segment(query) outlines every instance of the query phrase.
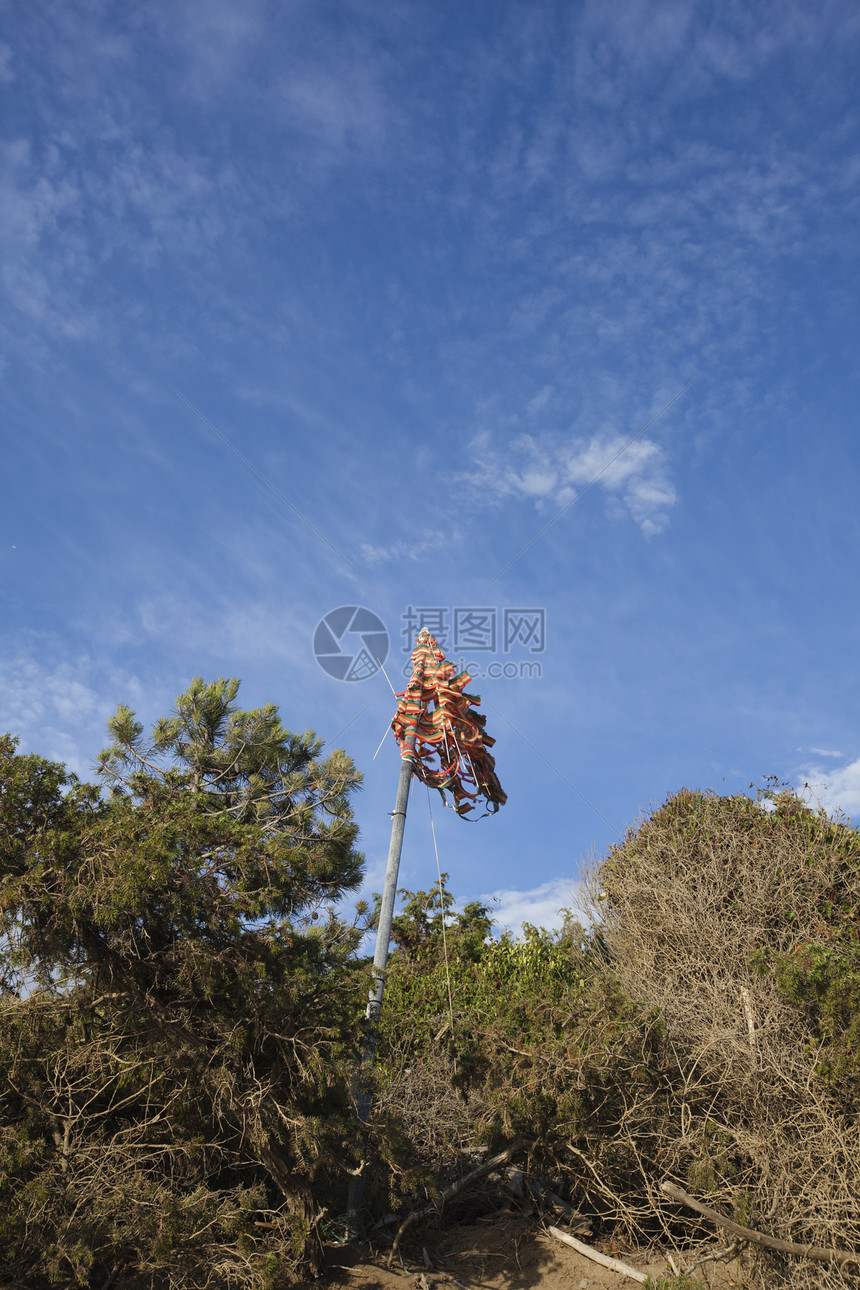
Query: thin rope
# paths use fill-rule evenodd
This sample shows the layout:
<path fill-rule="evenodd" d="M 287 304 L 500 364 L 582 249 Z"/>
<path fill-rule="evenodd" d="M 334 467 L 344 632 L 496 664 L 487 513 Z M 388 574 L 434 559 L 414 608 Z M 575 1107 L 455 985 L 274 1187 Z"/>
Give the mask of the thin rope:
<path fill-rule="evenodd" d="M 372 760 L 376 760 L 376 759 L 384 744 L 389 732 L 391 727 L 389 722 L 382 739 L 379 744 L 377 749 L 373 756 Z"/>
<path fill-rule="evenodd" d="M 452 735 L 459 755 L 461 759 L 465 758 L 471 770 L 476 787 L 480 791 L 482 787 L 481 783 L 478 778 L 476 771 L 468 752 L 464 753 L 460 748 L 459 744 L 452 729 Z"/>
<path fill-rule="evenodd" d="M 382 671 L 383 675 L 388 683 L 393 695 L 397 698 L 397 694 L 380 659 L 378 657 L 376 660 L 381 671 Z"/>
<path fill-rule="evenodd" d="M 442 921 L 443 946 L 449 1007 L 449 1017 L 452 1041 L 454 1037 L 453 1003 L 447 944 L 444 897 L 444 890 L 442 880 L 431 800 L 429 790 L 429 786 L 425 785 L 427 793 L 428 808 L 430 816 L 431 830 L 436 860 L 440 894 L 440 905 Z"/>

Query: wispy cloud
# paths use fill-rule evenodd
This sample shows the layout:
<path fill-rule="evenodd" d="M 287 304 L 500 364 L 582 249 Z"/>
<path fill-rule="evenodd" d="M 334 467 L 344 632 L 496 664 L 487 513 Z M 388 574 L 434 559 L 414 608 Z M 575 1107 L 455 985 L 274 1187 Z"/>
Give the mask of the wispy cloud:
<path fill-rule="evenodd" d="M 348 59 L 335 68 L 325 67 L 297 70 L 283 81 L 281 88 L 285 111 L 291 127 L 307 137 L 313 142 L 318 166 L 324 160 L 329 164 L 344 160 L 352 151 L 372 156 L 381 150 L 387 134 L 389 109 L 370 63 Z"/>
<path fill-rule="evenodd" d="M 165 642 L 176 641 L 179 655 L 184 652 L 197 660 L 196 667 L 235 666 L 233 659 L 244 659 L 249 664 L 260 660 L 277 661 L 294 669 L 313 667 L 312 638 L 315 611 L 305 603 L 280 604 L 277 597 L 262 599 L 252 595 L 199 597 L 189 586 L 138 599 L 134 612 L 134 628 L 139 637 L 163 648 Z"/>
<path fill-rule="evenodd" d="M 152 16 L 159 29 L 170 31 L 177 47 L 181 49 L 187 60 L 183 69 L 182 86 L 199 97 L 212 98 L 224 90 L 226 82 L 246 71 L 247 59 L 258 43 L 264 31 L 265 0 L 244 0 L 240 6 L 229 0 L 207 0 L 207 4 L 181 3 L 157 4 Z"/>
<path fill-rule="evenodd" d="M 586 439 L 567 439 L 551 434 L 518 436 L 499 449 L 492 442 L 488 433 L 479 434 L 472 442 L 474 454 L 483 466 L 482 489 L 496 500 L 514 499 L 531 501 L 538 505 L 566 506 L 595 476 L 613 503 L 610 510 L 616 514 L 624 508 L 647 536 L 662 532 L 668 523 L 668 513 L 678 498 L 669 477 L 665 453 L 659 445 L 648 439 L 637 441 L 624 450 L 625 438 L 607 429 Z"/>
<path fill-rule="evenodd" d="M 23 749 L 62 762 L 84 778 L 91 776 L 93 759 L 105 741 L 106 722 L 120 701 L 135 704 L 144 700 L 143 688 L 137 676 L 97 666 L 91 657 L 83 654 L 71 659 L 53 661 L 46 656 L 51 653 L 50 642 L 38 642 L 38 655 L 7 655 L 0 666 L 0 731 L 12 733 L 21 739 Z"/>
<path fill-rule="evenodd" d="M 362 543 L 360 548 L 362 556 L 367 563 L 373 566 L 400 560 L 416 561 L 429 551 L 440 549 L 450 541 L 450 535 L 439 531 L 425 531 L 422 538 L 417 541 L 399 540 L 386 546 L 374 545 L 370 543 Z"/>
<path fill-rule="evenodd" d="M 245 676 L 263 664 L 288 665 L 290 676 L 315 676 L 318 670 L 312 654 L 312 611 L 247 599 L 201 602 L 188 591 L 184 597 L 174 593 L 142 598 L 128 615 L 106 616 L 87 634 L 89 647 L 72 649 L 67 642 L 74 629 L 68 627 L 64 636 L 32 633 L 0 650 L 0 732 L 19 736 L 22 749 L 62 762 L 84 778 L 91 777 L 94 758 L 106 740 L 106 723 L 120 702 L 131 705 L 145 725 L 171 708 L 177 693 L 184 689 L 196 672 L 211 677 L 224 673 Z M 151 666 L 153 650 L 161 659 L 157 672 Z M 110 650 L 102 653 L 97 642 L 110 641 Z M 121 654 L 123 663 L 112 661 Z"/>

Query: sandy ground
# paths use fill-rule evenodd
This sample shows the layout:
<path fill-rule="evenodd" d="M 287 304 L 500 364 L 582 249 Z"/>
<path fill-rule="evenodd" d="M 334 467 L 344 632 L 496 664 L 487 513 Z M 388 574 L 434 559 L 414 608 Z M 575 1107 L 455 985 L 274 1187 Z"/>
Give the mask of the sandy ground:
<path fill-rule="evenodd" d="M 391 1244 L 330 1247 L 328 1285 L 343 1290 L 442 1290 L 448 1287 L 469 1290 L 519 1290 L 540 1286 L 544 1290 L 598 1290 L 602 1287 L 629 1288 L 642 1284 L 618 1272 L 603 1267 L 554 1239 L 534 1215 L 492 1214 L 441 1229 L 425 1227 L 410 1233 L 391 1269 L 387 1265 Z M 744 1286 L 739 1267 L 720 1263 L 704 1265 L 693 1273 L 699 1283 L 714 1290 L 728 1290 Z M 673 1275 L 665 1257 L 613 1249 L 603 1250 L 656 1280 Z"/>

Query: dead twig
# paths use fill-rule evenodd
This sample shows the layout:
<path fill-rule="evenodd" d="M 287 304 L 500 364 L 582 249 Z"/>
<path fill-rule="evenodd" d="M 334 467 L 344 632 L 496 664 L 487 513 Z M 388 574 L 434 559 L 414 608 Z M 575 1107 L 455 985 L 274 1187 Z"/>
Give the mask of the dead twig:
<path fill-rule="evenodd" d="M 849 1263 L 860 1264 L 860 1253 L 802 1244 L 777 1238 L 742 1226 L 727 1218 L 689 1195 L 674 1184 L 663 1182 L 660 1188 L 667 1196 L 682 1203 L 738 1237 L 765 1248 L 818 1261 L 842 1264 Z"/>
<path fill-rule="evenodd" d="M 752 998 L 749 989 L 743 985 L 740 990 L 744 1014 L 747 1025 L 750 1049 L 755 1050 L 757 1042 L 755 1021 L 752 1004 Z"/>
<path fill-rule="evenodd" d="M 732 1257 L 739 1252 L 744 1247 L 746 1243 L 737 1239 L 724 1249 L 709 1253 L 703 1255 L 689 1266 L 686 1270 L 687 1275 L 691 1275 L 696 1270 L 700 1267 L 709 1262 L 722 1262 Z"/>

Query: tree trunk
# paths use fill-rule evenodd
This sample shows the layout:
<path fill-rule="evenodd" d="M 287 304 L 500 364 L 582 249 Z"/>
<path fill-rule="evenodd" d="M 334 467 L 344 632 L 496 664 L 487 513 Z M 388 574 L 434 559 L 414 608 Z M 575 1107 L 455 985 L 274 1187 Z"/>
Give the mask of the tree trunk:
<path fill-rule="evenodd" d="M 304 1271 L 315 1277 L 321 1275 L 323 1264 L 323 1247 L 318 1228 L 318 1216 L 309 1182 L 289 1169 L 276 1151 L 266 1142 L 258 1152 L 260 1160 L 281 1193 L 289 1212 L 299 1220 L 299 1230 L 301 1234 L 301 1246 L 297 1246 L 297 1259 Z"/>

